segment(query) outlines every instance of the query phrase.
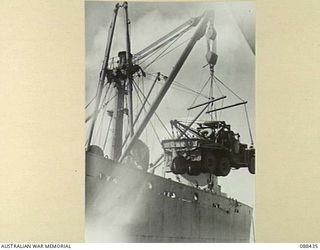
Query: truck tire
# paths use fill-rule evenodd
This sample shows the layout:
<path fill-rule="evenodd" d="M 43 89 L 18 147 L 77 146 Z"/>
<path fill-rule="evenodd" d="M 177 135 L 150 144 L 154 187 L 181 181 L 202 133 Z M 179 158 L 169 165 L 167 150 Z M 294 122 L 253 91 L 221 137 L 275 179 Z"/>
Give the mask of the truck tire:
<path fill-rule="evenodd" d="M 191 176 L 197 176 L 201 174 L 201 172 L 202 172 L 200 167 L 198 166 L 188 166 L 188 174 Z"/>
<path fill-rule="evenodd" d="M 222 156 L 224 157 L 221 157 L 219 161 L 218 162 L 218 163 L 215 173 L 216 176 L 226 176 L 230 173 L 231 169 L 230 160 L 226 157 Z"/>
<path fill-rule="evenodd" d="M 256 157 L 252 156 L 249 161 L 248 168 L 248 169 L 251 174 L 255 174 L 255 158 Z"/>
<path fill-rule="evenodd" d="M 205 151 L 204 153 L 203 151 L 202 161 L 202 165 L 205 171 L 209 172 L 210 173 L 214 175 L 217 164 L 217 158 L 215 154 L 211 151 Z"/>
<path fill-rule="evenodd" d="M 185 157 L 178 155 L 173 159 L 171 167 L 171 171 L 175 174 L 185 174 L 187 172 L 188 168 L 187 169 L 188 162 L 185 158 Z"/>

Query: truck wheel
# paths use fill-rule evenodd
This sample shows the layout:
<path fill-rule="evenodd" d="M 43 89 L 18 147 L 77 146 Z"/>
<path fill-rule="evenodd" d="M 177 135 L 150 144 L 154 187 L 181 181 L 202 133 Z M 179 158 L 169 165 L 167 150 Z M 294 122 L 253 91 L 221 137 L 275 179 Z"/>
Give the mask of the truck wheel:
<path fill-rule="evenodd" d="M 201 171 L 201 168 L 196 166 L 189 166 L 188 169 L 188 174 L 192 176 L 196 176 L 200 175 Z"/>
<path fill-rule="evenodd" d="M 177 156 L 173 159 L 171 167 L 171 171 L 175 174 L 185 174 L 187 171 L 187 167 L 188 161 L 184 158 L 186 157 L 181 156 Z"/>
<path fill-rule="evenodd" d="M 251 174 L 255 174 L 255 157 L 254 156 L 250 158 L 248 166 L 248 169 Z"/>
<path fill-rule="evenodd" d="M 216 176 L 226 176 L 230 173 L 231 169 L 231 167 L 229 159 L 226 157 L 221 157 L 218 163 L 215 173 Z"/>
<path fill-rule="evenodd" d="M 210 152 L 205 152 L 203 155 L 203 159 L 202 163 L 204 167 L 205 170 L 212 174 L 214 174 L 216 168 L 217 162 L 217 158 L 214 153 Z"/>

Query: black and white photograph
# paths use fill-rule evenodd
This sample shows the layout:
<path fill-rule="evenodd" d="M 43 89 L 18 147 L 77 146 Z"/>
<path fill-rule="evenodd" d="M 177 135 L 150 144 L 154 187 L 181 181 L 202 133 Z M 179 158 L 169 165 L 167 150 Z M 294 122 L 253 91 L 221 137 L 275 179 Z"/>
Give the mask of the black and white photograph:
<path fill-rule="evenodd" d="M 225 243 L 255 242 L 255 182 L 256 162 L 255 151 L 260 146 L 255 144 L 255 1 L 227 2 L 106 2 L 86 1 L 85 6 L 85 92 L 86 100 L 85 113 L 86 139 L 85 152 L 86 156 L 85 185 L 85 242 L 188 242 Z"/>

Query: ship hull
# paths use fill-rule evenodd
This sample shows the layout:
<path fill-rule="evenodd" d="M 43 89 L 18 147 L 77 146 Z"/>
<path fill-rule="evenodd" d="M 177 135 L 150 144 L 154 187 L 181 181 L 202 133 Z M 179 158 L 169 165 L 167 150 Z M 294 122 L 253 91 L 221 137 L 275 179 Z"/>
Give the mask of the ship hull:
<path fill-rule="evenodd" d="M 118 164 L 101 156 L 87 152 L 86 157 L 86 242 L 93 242 L 249 242 L 252 214 L 252 208 L 233 199 L 228 198 L 218 193 L 208 192 L 148 173 L 126 164 Z"/>

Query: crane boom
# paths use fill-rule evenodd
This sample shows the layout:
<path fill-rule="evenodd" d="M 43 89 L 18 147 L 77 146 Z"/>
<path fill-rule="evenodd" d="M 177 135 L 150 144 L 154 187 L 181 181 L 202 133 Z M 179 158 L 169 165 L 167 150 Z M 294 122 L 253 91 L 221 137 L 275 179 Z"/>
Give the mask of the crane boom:
<path fill-rule="evenodd" d="M 99 79 L 97 94 L 95 109 L 92 116 L 93 121 L 92 122 L 90 129 L 88 141 L 88 147 L 91 145 L 92 137 L 95 125 L 96 120 L 99 112 L 99 108 L 102 92 L 103 87 L 106 75 L 106 72 L 110 55 L 111 48 L 116 21 L 119 7 L 120 7 L 118 3 L 117 3 L 114 9 L 113 19 L 112 19 L 109 30 L 108 34 L 106 50 L 105 51 L 105 55 L 102 67 L 100 74 Z"/>
<path fill-rule="evenodd" d="M 203 37 L 206 31 L 208 21 L 211 17 L 212 13 L 207 11 L 204 15 L 203 19 L 197 29 L 178 60 L 174 67 L 165 83 L 151 106 L 149 111 L 137 129 L 135 133 L 131 138 L 127 146 L 119 159 L 120 162 L 125 158 L 130 151 L 137 139 L 139 138 L 148 122 L 149 122 L 151 118 L 161 102 L 171 85 L 184 63 L 191 51 L 194 46 L 199 39 Z"/>

